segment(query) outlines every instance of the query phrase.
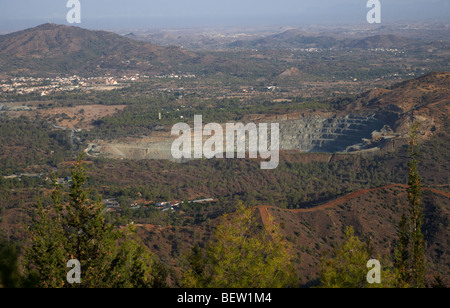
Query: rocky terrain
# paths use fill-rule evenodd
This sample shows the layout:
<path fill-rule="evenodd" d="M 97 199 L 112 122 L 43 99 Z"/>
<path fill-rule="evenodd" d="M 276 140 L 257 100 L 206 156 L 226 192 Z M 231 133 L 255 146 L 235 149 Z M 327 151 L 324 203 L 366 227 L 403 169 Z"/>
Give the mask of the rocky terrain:
<path fill-rule="evenodd" d="M 366 151 L 377 151 L 395 147 L 395 143 L 402 145 L 409 135 L 411 125 L 415 122 L 420 123 L 421 138 L 427 138 L 437 131 L 442 129 L 450 111 L 450 93 L 447 85 L 450 84 L 450 73 L 435 73 L 400 84 L 388 89 L 376 89 L 363 94 L 349 103 L 343 104 L 337 103 L 335 112 L 314 111 L 303 113 L 284 115 L 261 115 L 247 116 L 242 122 L 247 123 L 280 123 L 280 150 L 296 150 L 304 152 L 344 153 Z M 171 145 L 175 137 L 171 136 L 168 127 L 167 132 L 139 139 L 131 138 L 108 142 L 99 141 L 90 145 L 86 152 L 95 156 L 101 155 L 113 158 L 142 159 L 171 159 Z"/>

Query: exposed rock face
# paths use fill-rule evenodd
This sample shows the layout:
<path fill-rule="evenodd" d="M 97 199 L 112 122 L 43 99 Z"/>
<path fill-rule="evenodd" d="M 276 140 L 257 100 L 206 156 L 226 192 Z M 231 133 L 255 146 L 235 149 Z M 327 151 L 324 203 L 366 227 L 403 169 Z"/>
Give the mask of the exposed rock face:
<path fill-rule="evenodd" d="M 149 138 L 138 140 L 124 140 L 113 142 L 101 142 L 89 144 L 89 147 L 84 151 L 91 156 L 102 156 L 117 159 L 129 159 L 136 160 L 145 159 L 172 160 L 171 147 L 173 139 L 169 137 L 164 139 L 160 138 Z"/>
<path fill-rule="evenodd" d="M 447 125 L 450 112 L 450 73 L 434 73 L 409 81 L 394 86 L 389 89 L 376 89 L 360 95 L 357 99 L 339 106 L 334 112 L 326 111 L 321 111 L 298 114 L 270 115 L 250 115 L 243 119 L 243 123 L 279 123 L 280 133 L 280 150 L 295 150 L 307 152 L 318 152 L 329 153 L 363 151 L 391 151 L 404 144 L 409 135 L 413 123 L 420 123 L 419 139 L 426 139 Z M 91 155 L 104 155 L 114 158 L 139 159 L 172 159 L 171 147 L 175 138 L 168 133 L 157 137 L 141 139 L 131 138 L 111 143 L 101 142 L 87 149 L 87 153 Z M 210 137 L 204 137 L 204 141 Z"/>
<path fill-rule="evenodd" d="M 379 140 L 389 139 L 395 136 L 385 118 L 378 118 L 374 115 L 364 116 L 357 116 L 353 115 L 328 117 L 317 115 L 308 115 L 293 119 L 282 119 L 270 122 L 279 123 L 280 133 L 279 150 L 296 150 L 306 152 L 320 152 L 325 153 L 348 152 L 376 148 Z M 175 137 L 168 136 L 164 138 L 129 139 L 119 142 L 93 144 L 85 151 L 91 155 L 100 155 L 112 158 L 135 159 L 168 159 L 173 160 L 171 153 L 171 147 Z M 248 152 L 248 136 L 245 148 Z M 204 142 L 210 137 L 203 137 Z M 196 150 L 193 143 L 192 151 Z M 268 140 L 270 145 L 270 130 Z"/>
<path fill-rule="evenodd" d="M 311 115 L 300 119 L 284 121 L 280 123 L 280 150 L 298 150 L 306 152 L 325 152 L 329 153 L 340 152 L 347 152 L 353 150 L 366 148 L 368 143 L 363 141 L 372 139 L 372 132 L 381 130 L 385 123 L 374 116 L 351 116 L 327 118 L 324 117 Z"/>

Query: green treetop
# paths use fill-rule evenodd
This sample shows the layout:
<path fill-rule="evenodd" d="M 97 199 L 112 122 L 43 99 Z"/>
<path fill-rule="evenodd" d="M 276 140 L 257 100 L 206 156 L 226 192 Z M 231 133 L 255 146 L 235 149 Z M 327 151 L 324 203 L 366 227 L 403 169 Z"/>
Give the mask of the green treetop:
<path fill-rule="evenodd" d="M 261 230 L 256 222 L 256 218 L 253 210 L 240 204 L 236 214 L 225 215 L 222 222 L 214 232 L 214 239 L 209 244 L 204 254 L 198 247 L 193 249 L 193 254 L 189 257 L 190 269 L 185 275 L 185 285 L 189 287 L 230 288 L 279 288 L 295 286 L 296 282 L 295 272 L 291 263 L 292 259 L 288 245 L 279 232 L 278 228 L 272 221 Z"/>

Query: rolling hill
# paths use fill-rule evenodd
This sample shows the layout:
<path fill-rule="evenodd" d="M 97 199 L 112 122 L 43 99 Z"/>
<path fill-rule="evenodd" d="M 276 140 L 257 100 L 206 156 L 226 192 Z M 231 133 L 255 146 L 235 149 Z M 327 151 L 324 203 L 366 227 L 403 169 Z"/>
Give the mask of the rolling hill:
<path fill-rule="evenodd" d="M 435 46 L 431 43 L 428 43 L 394 34 L 384 34 L 355 39 L 350 37 L 339 37 L 334 34 L 310 34 L 299 30 L 293 29 L 277 34 L 268 36 L 261 38 L 249 40 L 239 40 L 227 45 L 231 48 L 244 49 L 306 49 L 313 48 L 326 49 L 331 48 L 360 49 L 364 50 L 380 48 L 385 49 L 416 49 L 425 46 Z M 440 42 L 435 44 L 440 45 Z"/>
<path fill-rule="evenodd" d="M 396 244 L 398 225 L 401 217 L 408 209 L 407 186 L 403 184 L 389 184 L 383 186 L 358 189 L 310 208 L 285 209 L 279 207 L 279 203 L 254 207 L 263 226 L 271 216 L 281 227 L 281 231 L 293 246 L 296 266 L 303 286 L 317 285 L 322 257 L 343 242 L 345 226 L 353 226 L 358 236 L 364 241 L 370 241 L 373 248 L 373 257 L 383 261 L 383 257 L 391 256 Z M 448 282 L 450 275 L 448 271 L 449 238 L 449 210 L 450 198 L 448 182 L 449 169 L 445 163 L 436 169 L 431 162 L 442 156 L 448 162 L 448 153 L 430 148 L 439 140 L 448 145 L 448 109 L 450 105 L 448 88 L 450 73 L 432 73 L 422 77 L 395 85 L 387 89 L 376 89 L 362 94 L 347 104 L 342 104 L 340 112 L 388 113 L 397 115 L 397 120 L 392 127 L 407 138 L 411 119 L 422 119 L 424 134 L 432 133 L 436 137 L 424 143 L 423 149 L 427 155 L 423 155 L 421 174 L 424 183 L 423 196 L 424 225 L 423 230 L 426 242 L 427 270 L 427 281 L 432 284 L 434 275 L 439 274 Z M 194 234 L 200 237 L 208 238 L 217 222 L 214 218 L 211 223 L 192 226 L 161 228 L 156 227 L 139 229 L 141 236 L 158 243 L 159 254 L 163 260 L 173 260 L 174 250 L 171 239 L 178 238 L 179 246 L 176 248 L 186 254 L 195 242 L 203 242 L 192 238 Z M 380 158 L 380 164 L 386 164 L 393 170 L 404 164 L 407 158 L 398 151 L 389 159 Z M 322 159 L 330 164 L 334 160 L 341 160 L 346 162 L 348 168 L 352 168 L 351 159 L 357 156 L 331 155 L 327 156 Z M 256 177 L 251 179 L 255 188 L 268 179 L 263 177 Z M 298 178 L 298 190 L 304 183 Z M 310 154 L 303 157 L 312 159 L 316 155 Z M 176 176 L 181 179 L 181 172 Z"/>
<path fill-rule="evenodd" d="M 180 70 L 182 64 L 204 70 L 208 68 L 224 72 L 230 65 L 230 60 L 195 54 L 176 47 L 164 47 L 137 41 L 111 33 L 50 24 L 46 24 L 35 28 L 0 36 L 0 74 L 37 76 L 67 74 L 91 75 L 141 73 L 156 74 Z M 371 240 L 377 256 L 391 253 L 395 244 L 397 228 L 400 217 L 408 206 L 405 185 L 392 184 L 384 187 L 359 190 L 313 208 L 290 210 L 279 208 L 275 197 L 272 205 L 256 207 L 263 225 L 270 215 L 281 225 L 282 232 L 293 245 L 296 258 L 295 262 L 303 285 L 312 285 L 317 280 L 321 256 L 343 241 L 344 226 L 354 226 L 357 233 L 363 240 Z M 106 179 L 123 188 L 135 187 L 139 183 L 146 182 L 150 186 L 167 188 L 168 195 L 179 194 L 173 190 L 192 190 L 192 195 L 219 196 L 238 195 L 253 192 L 264 195 L 269 192 L 284 195 L 304 189 L 310 194 L 317 193 L 316 202 L 323 197 L 317 191 L 327 192 L 330 188 L 317 179 L 317 174 L 308 174 L 308 178 L 302 178 L 300 170 L 309 170 L 306 162 L 296 171 L 287 164 L 280 175 L 254 172 L 249 163 L 242 161 L 235 165 L 222 164 L 218 161 L 206 162 L 212 165 L 169 165 L 163 162 L 150 163 L 144 168 L 134 162 L 118 162 L 102 164 L 96 167 L 98 184 Z M 445 134 L 447 145 L 449 134 L 444 130 L 448 128 L 450 73 L 434 73 L 384 89 L 375 89 L 362 94 L 354 99 L 337 102 L 333 116 L 356 114 L 366 115 L 381 114 L 391 126 L 392 132 L 403 138 L 407 137 L 412 119 L 421 120 L 424 135 Z M 448 182 L 449 165 L 444 163 L 438 170 L 425 166 L 423 176 L 429 178 L 433 177 L 433 189 L 424 189 L 425 232 L 427 255 L 429 263 L 428 274 L 440 273 L 448 280 L 449 193 L 435 188 Z M 180 266 L 184 255 L 197 242 L 203 243 L 210 238 L 212 230 L 217 223 L 216 214 L 208 216 L 205 206 L 205 222 L 162 227 L 143 223 L 137 226 L 139 234 L 163 261 L 175 268 Z M 297 31 L 290 31 L 258 41 L 242 42 L 242 46 L 276 48 L 326 46 L 328 37 L 308 37 Z M 2 224 L 12 229 L 24 220 L 30 207 L 21 205 L 7 208 Z M 358 156 L 331 155 L 323 155 L 323 167 L 326 172 L 333 159 L 343 159 L 342 169 L 355 168 L 351 159 Z M 368 46 L 392 46 L 394 39 L 387 37 L 355 42 L 355 48 L 374 48 Z M 352 179 L 344 173 L 335 178 L 346 189 L 360 180 L 363 185 L 365 177 Z M 405 163 L 401 156 L 393 158 L 398 152 L 393 154 L 390 161 L 380 159 L 376 165 L 400 165 Z M 437 161 L 437 157 L 442 156 L 441 161 L 449 161 L 446 152 L 437 150 L 425 159 Z M 33 200 L 32 195 L 19 191 L 10 192 L 13 199 Z M 289 78 L 301 74 L 300 70 L 293 68 L 285 71 L 281 77 Z M 198 214 L 191 221 L 203 221 L 203 215 Z M 329 174 L 340 174 L 342 170 L 334 169 Z M 312 161 L 317 154 L 303 157 Z M 333 199 L 340 195 L 337 191 L 331 193 Z M 308 112 L 302 112 L 301 118 L 309 116 Z M 293 117 L 301 115 L 289 114 Z M 329 44 L 337 43 L 330 40 Z"/>
<path fill-rule="evenodd" d="M 332 37 L 326 36 L 316 36 L 308 35 L 301 31 L 297 30 L 288 30 L 288 31 L 258 39 L 252 40 L 239 40 L 228 45 L 231 48 L 256 49 L 293 49 L 316 48 L 329 48 L 336 45 L 338 41 Z"/>
<path fill-rule="evenodd" d="M 326 253 L 332 251 L 334 244 L 342 242 L 343 232 L 346 226 L 353 226 L 360 237 L 364 240 L 370 240 L 374 251 L 373 258 L 390 255 L 393 251 L 397 234 L 398 223 L 402 214 L 407 210 L 407 186 L 392 184 L 378 188 L 361 190 L 311 209 L 287 210 L 267 206 L 256 208 L 263 224 L 271 217 L 282 226 L 282 231 L 288 239 L 294 243 L 294 248 L 299 259 L 298 269 L 304 283 L 310 283 L 318 278 L 318 271 L 321 257 Z M 427 266 L 428 280 L 432 282 L 432 275 L 439 273 L 447 280 L 449 277 L 446 269 L 448 260 L 448 249 L 447 240 L 449 236 L 449 210 L 450 194 L 436 189 L 424 188 L 423 192 L 424 210 L 424 234 L 426 242 Z"/>
<path fill-rule="evenodd" d="M 136 41 L 113 33 L 102 31 L 93 31 L 75 27 L 51 24 L 45 24 L 34 28 L 0 36 L 0 66 L 3 74 L 27 76 L 69 74 L 87 75 L 120 72 L 160 73 L 173 71 L 175 66 L 184 62 L 195 61 L 199 62 L 198 56 L 177 47 L 161 47 L 153 44 Z"/>
<path fill-rule="evenodd" d="M 392 130 L 399 136 L 408 137 L 412 122 L 417 122 L 421 123 L 421 127 L 422 137 L 428 137 L 436 132 L 442 132 L 444 127 L 448 126 L 448 116 L 450 112 L 450 90 L 448 86 L 450 82 L 450 73 L 446 72 L 434 72 L 415 79 L 396 84 L 386 89 L 374 89 L 360 95 L 355 99 L 350 102 L 346 102 L 339 104 L 339 108 L 344 114 L 355 113 L 369 114 L 371 113 L 382 114 L 396 121 L 390 123 Z"/>
<path fill-rule="evenodd" d="M 395 48 L 399 49 L 409 47 L 419 42 L 415 40 L 396 35 L 375 35 L 377 36 L 372 36 L 362 39 L 353 40 L 347 44 L 347 47 L 353 48 L 366 49 L 382 48 L 386 49 Z"/>

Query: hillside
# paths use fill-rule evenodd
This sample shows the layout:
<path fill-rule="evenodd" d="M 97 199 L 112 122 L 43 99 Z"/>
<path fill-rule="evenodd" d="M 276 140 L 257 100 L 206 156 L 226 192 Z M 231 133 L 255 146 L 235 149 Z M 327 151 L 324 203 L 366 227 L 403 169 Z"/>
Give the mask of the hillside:
<path fill-rule="evenodd" d="M 401 216 L 407 209 L 406 185 L 389 185 L 383 187 L 358 191 L 312 209 L 296 210 L 285 210 L 272 207 L 257 207 L 263 223 L 271 216 L 282 226 L 282 230 L 285 235 L 294 245 L 299 262 L 298 269 L 301 274 L 304 283 L 313 281 L 318 278 L 318 270 L 320 266 L 320 260 L 324 253 L 332 251 L 333 245 L 342 242 L 345 226 L 353 226 L 360 237 L 364 240 L 369 240 L 374 250 L 373 258 L 391 254 L 397 237 L 397 227 Z M 449 249 L 446 241 L 450 235 L 449 222 L 449 210 L 450 194 L 436 189 L 424 189 L 424 230 L 428 266 L 427 270 L 428 278 L 439 272 L 446 280 L 450 278 L 447 269 Z"/>
<path fill-rule="evenodd" d="M 240 48 L 251 49 L 255 48 L 262 49 L 285 49 L 324 48 L 328 48 L 336 45 L 338 41 L 332 37 L 326 36 L 316 36 L 308 35 L 301 31 L 297 30 L 288 30 L 288 31 L 258 39 L 250 40 L 239 40 L 227 45 L 231 48 Z"/>
<path fill-rule="evenodd" d="M 372 36 L 362 39 L 353 40 L 347 44 L 347 47 L 353 48 L 368 49 L 382 48 L 387 49 L 397 48 L 398 49 L 405 48 L 418 43 L 416 40 L 411 39 L 403 37 L 396 35 L 375 35 L 377 36 Z"/>
<path fill-rule="evenodd" d="M 173 65 L 186 61 L 196 59 L 196 55 L 175 47 L 164 48 L 148 43 L 139 42 L 111 33 L 103 31 L 91 31 L 76 27 L 51 24 L 45 24 L 34 28 L 1 36 L 0 37 L 0 65 L 4 74 L 28 76 L 40 75 L 76 74 L 83 75 L 94 74 L 98 75 L 110 72 L 133 72 L 148 73 L 153 72 L 157 73 L 171 71 Z"/>
<path fill-rule="evenodd" d="M 450 73 L 433 73 L 411 80 L 398 84 L 386 89 L 376 89 L 363 93 L 353 100 L 340 103 L 338 108 L 344 113 L 364 113 L 362 114 L 375 113 L 382 114 L 396 120 L 391 124 L 391 128 L 398 136 L 407 137 L 412 122 L 421 122 L 422 136 L 428 136 L 437 131 L 441 131 L 448 123 L 448 116 L 450 113 L 450 90 L 448 86 L 450 83 Z"/>
<path fill-rule="evenodd" d="M 344 35 L 336 33 L 310 33 L 294 29 L 283 32 L 259 38 L 247 39 L 240 39 L 226 45 L 234 49 L 258 49 L 262 50 L 275 49 L 281 50 L 285 49 L 292 50 L 324 49 L 341 50 L 355 49 L 360 51 L 367 50 L 381 49 L 385 51 L 390 50 L 407 50 L 412 53 L 423 52 L 430 50 L 448 50 L 448 43 L 444 40 L 437 40 L 433 37 L 413 38 L 395 34 L 383 34 L 368 36 L 364 36 L 355 38 L 355 35 Z"/>
<path fill-rule="evenodd" d="M 322 257 L 331 252 L 335 246 L 341 244 L 344 238 L 344 231 L 347 226 L 353 226 L 357 234 L 364 242 L 369 241 L 373 250 L 372 257 L 380 260 L 383 266 L 390 266 L 384 258 L 392 255 L 397 237 L 398 224 L 402 215 L 407 209 L 406 185 L 392 184 L 383 187 L 361 190 L 314 208 L 293 210 L 282 209 L 276 206 L 261 206 L 255 207 L 255 213 L 263 226 L 271 217 L 277 225 L 281 225 L 281 232 L 292 245 L 293 249 L 294 260 L 300 280 L 300 286 L 314 286 L 317 282 Z M 434 275 L 440 274 L 446 282 L 450 279 L 450 274 L 447 269 L 449 249 L 446 241 L 450 235 L 449 222 L 450 215 L 448 205 L 450 201 L 450 194 L 436 189 L 425 189 L 423 191 L 424 215 L 424 234 L 426 242 L 427 268 L 427 281 L 432 283 Z M 188 253 L 195 243 L 204 244 L 212 235 L 212 231 L 220 221 L 219 217 L 206 224 L 183 226 L 161 226 L 142 224 L 137 224 L 137 231 L 142 238 L 152 244 L 152 248 L 166 263 L 171 265 L 175 270 L 179 269 L 178 259 Z"/>
<path fill-rule="evenodd" d="M 284 32 L 262 38 L 251 40 L 239 40 L 230 44 L 229 47 L 234 48 L 245 48 L 274 49 L 297 49 L 342 47 L 340 48 L 370 49 L 380 48 L 387 49 L 402 49 L 416 46 L 421 43 L 414 39 L 413 39 L 391 34 L 387 34 L 372 36 L 360 39 L 342 38 L 337 38 L 327 35 L 314 35 L 305 33 L 299 30 L 289 30 Z"/>
<path fill-rule="evenodd" d="M 87 76 L 142 74 L 152 75 L 183 72 L 195 74 L 196 78 L 153 78 L 117 91 L 79 91 L 42 97 L 5 92 L 0 104 L 0 215 L 0 230 L 15 241 L 23 241 L 38 200 L 49 206 L 52 186 L 46 177 L 54 173 L 65 184 L 76 151 L 85 149 L 89 175 L 88 186 L 92 191 L 90 198 L 101 195 L 105 201 L 118 200 L 120 207 L 115 205 L 105 215 L 107 221 L 124 225 L 133 222 L 144 243 L 172 270 L 178 271 L 185 265 L 186 255 L 196 243 L 204 248 L 223 214 L 233 212 L 238 201 L 254 208 L 262 225 L 272 216 L 294 248 L 294 261 L 303 286 L 316 285 L 322 256 L 342 242 L 345 226 L 353 226 L 363 241 L 371 241 L 375 258 L 391 255 L 396 240 L 398 224 L 408 205 L 406 187 L 408 154 L 406 145 L 412 122 L 421 122 L 421 154 L 419 167 L 423 185 L 424 231 L 427 244 L 428 278 L 438 272 L 448 281 L 450 178 L 450 133 L 448 123 L 450 111 L 450 73 L 434 73 L 399 83 L 421 69 L 410 61 L 412 69 L 404 71 L 403 77 L 377 83 L 381 78 L 397 71 L 388 69 L 393 62 L 402 67 L 405 62 L 389 51 L 366 50 L 373 48 L 400 48 L 410 46 L 411 40 L 387 35 L 352 41 L 333 38 L 327 34 L 315 37 L 295 29 L 253 41 L 235 42 L 235 48 L 279 50 L 247 50 L 193 53 L 177 47 L 163 47 L 135 40 L 140 37 L 133 32 L 120 36 L 112 33 L 51 24 L 46 24 L 35 28 L 0 36 L 0 76 L 56 76 L 65 74 Z M 211 159 L 187 161 L 181 164 L 160 157 L 172 159 L 170 127 L 182 119 L 190 124 L 195 114 L 203 114 L 204 122 L 224 123 L 230 121 L 280 124 L 280 164 L 276 170 L 261 170 L 259 159 Z M 215 201 L 208 203 L 184 203 L 172 209 L 161 208 L 157 203 L 211 198 Z M 366 66 L 371 77 L 360 85 L 354 73 Z M 316 88 L 326 87 L 325 96 L 317 95 Z M 312 73 L 328 75 L 323 79 L 314 79 Z M 325 48 L 318 53 L 302 48 Z M 346 70 L 356 60 L 362 65 Z M 75 133 L 61 128 L 84 129 Z M 374 70 L 378 65 L 384 72 L 380 75 Z M 345 49 L 348 42 L 356 49 Z M 393 57 L 388 62 L 381 54 Z M 373 64 L 366 55 L 377 59 Z M 342 48 L 329 50 L 330 45 Z"/>

